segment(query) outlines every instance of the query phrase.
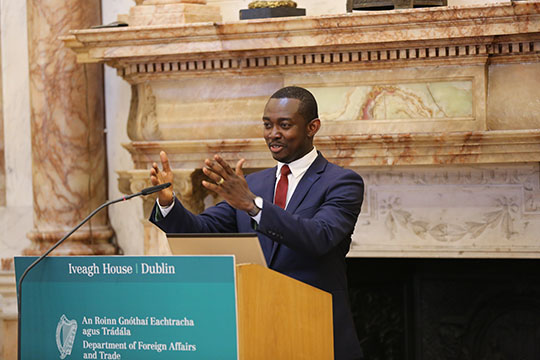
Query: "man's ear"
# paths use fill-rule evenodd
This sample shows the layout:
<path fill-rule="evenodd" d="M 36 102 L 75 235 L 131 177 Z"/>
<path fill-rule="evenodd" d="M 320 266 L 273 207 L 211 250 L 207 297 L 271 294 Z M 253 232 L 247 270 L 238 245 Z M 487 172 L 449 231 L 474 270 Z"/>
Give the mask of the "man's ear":
<path fill-rule="evenodd" d="M 308 137 L 314 137 L 319 130 L 321 126 L 321 123 L 319 118 L 318 118 L 311 120 L 307 125 L 307 133 Z"/>

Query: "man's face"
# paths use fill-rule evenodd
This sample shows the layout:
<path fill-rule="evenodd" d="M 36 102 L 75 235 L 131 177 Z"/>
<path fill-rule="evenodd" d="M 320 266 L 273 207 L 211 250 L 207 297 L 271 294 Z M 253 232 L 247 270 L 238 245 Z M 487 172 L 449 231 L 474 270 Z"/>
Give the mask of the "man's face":
<path fill-rule="evenodd" d="M 301 100 L 284 98 L 278 99 L 271 98 L 266 105 L 263 116 L 264 136 L 266 142 L 275 160 L 285 163 L 289 163 L 302 157 L 313 149 L 313 137 L 321 124 L 318 119 L 308 122 L 298 113 Z"/>

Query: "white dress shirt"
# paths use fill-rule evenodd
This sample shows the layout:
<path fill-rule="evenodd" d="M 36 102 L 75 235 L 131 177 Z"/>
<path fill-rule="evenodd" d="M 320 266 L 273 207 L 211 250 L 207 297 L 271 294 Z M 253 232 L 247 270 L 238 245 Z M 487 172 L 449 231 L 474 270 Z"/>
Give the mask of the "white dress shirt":
<path fill-rule="evenodd" d="M 291 171 L 287 177 L 288 179 L 288 188 L 286 200 L 286 206 L 287 206 L 298 184 L 308 169 L 316 159 L 318 154 L 315 146 L 309 153 L 305 155 L 301 158 L 294 161 L 288 164 L 290 171 Z M 275 185 L 274 194 L 281 176 L 281 169 L 285 163 L 278 162 L 276 173 L 276 181 Z"/>
<path fill-rule="evenodd" d="M 301 158 L 294 161 L 288 164 L 290 171 L 287 177 L 288 181 L 288 187 L 286 201 L 286 208 L 297 186 L 304 175 L 308 169 L 312 164 L 318 156 L 317 151 L 314 146 L 313 149 L 308 153 Z M 274 197 L 276 188 L 281 176 L 281 169 L 285 163 L 278 162 L 276 173 L 276 179 L 274 191 Z M 262 208 L 256 216 L 252 217 L 258 224 L 261 218 L 263 209 Z"/>

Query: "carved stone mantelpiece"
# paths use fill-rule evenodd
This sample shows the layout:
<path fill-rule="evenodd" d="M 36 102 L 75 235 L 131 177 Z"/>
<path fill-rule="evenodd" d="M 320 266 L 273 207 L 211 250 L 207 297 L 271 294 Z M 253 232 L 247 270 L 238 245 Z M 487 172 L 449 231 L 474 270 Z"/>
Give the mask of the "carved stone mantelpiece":
<path fill-rule="evenodd" d="M 325 155 L 326 159 L 345 167 L 404 165 L 433 165 L 491 163 L 512 163 L 516 161 L 538 161 L 540 148 L 540 130 L 527 130 L 477 132 L 427 133 L 326 136 L 319 136 L 314 143 Z M 169 160 L 174 168 L 191 168 L 200 167 L 203 160 L 212 156 L 216 153 L 220 153 L 224 159 L 234 163 L 243 156 L 247 161 L 246 165 L 250 168 L 267 168 L 275 165 L 263 139 L 248 139 L 246 140 L 221 140 L 187 141 L 134 142 L 124 145 L 130 152 L 137 169 L 148 169 L 153 162 L 159 162 L 159 151 L 163 150 L 170 154 Z"/>
<path fill-rule="evenodd" d="M 340 65 L 349 68 L 411 66 L 421 66 L 426 62 L 440 61 L 446 64 L 483 63 L 488 57 L 495 62 L 534 60 L 538 58 L 539 29 L 538 1 L 521 1 L 511 4 L 497 4 L 463 7 L 449 7 L 368 13 L 285 19 L 262 19 L 242 22 L 136 27 L 72 31 L 71 35 L 63 37 L 66 44 L 77 52 L 81 62 L 105 62 L 119 70 L 121 76 L 132 82 L 141 81 L 137 75 L 155 78 L 194 73 L 223 72 L 235 75 L 251 70 L 255 72 L 287 68 L 296 69 L 308 64 L 311 69 Z"/>
<path fill-rule="evenodd" d="M 316 139 L 316 147 L 331 161 L 359 172 L 366 179 L 366 199 L 354 238 L 351 256 L 486 256 L 537 257 L 540 251 L 532 240 L 540 228 L 540 214 L 525 204 L 537 204 L 539 185 L 530 180 L 540 176 L 540 105 L 538 87 L 540 80 L 540 1 L 522 1 L 512 3 L 348 14 L 317 17 L 266 19 L 238 22 L 161 25 L 92 30 L 74 30 L 62 40 L 77 53 L 79 62 L 102 62 L 117 69 L 119 75 L 132 85 L 132 98 L 127 131 L 131 142 L 124 145 L 131 155 L 136 169 L 120 171 L 120 186 L 126 194 L 148 185 L 148 168 L 159 159 L 159 150 L 165 150 L 177 175 L 175 190 L 188 207 L 197 212 L 218 200 L 202 189 L 200 168 L 204 159 L 218 153 L 233 164 L 243 156 L 248 172 L 275 165 L 261 136 L 261 117 L 267 98 L 281 86 L 296 85 L 308 88 L 318 98 L 322 128 Z M 153 228 L 146 227 L 146 249 L 161 249 Z M 146 216 L 153 202 L 151 198 L 144 203 Z M 519 175 L 515 178 L 503 175 L 514 171 Z"/>
<path fill-rule="evenodd" d="M 205 199 L 209 196 L 212 198 L 217 198 L 217 195 L 206 190 L 201 184 L 202 179 L 206 178 L 200 169 L 173 169 L 174 179 L 173 187 L 176 195 L 182 202 L 186 208 L 195 213 L 199 213 L 203 211 L 205 207 Z M 130 171 L 118 171 L 119 179 L 119 189 L 124 193 L 129 194 L 138 192 L 146 187 L 153 186 L 150 182 L 148 170 L 132 170 Z M 145 214 L 150 214 L 157 197 L 155 194 L 143 198 L 143 208 Z M 214 199 L 213 203 L 217 202 Z"/>

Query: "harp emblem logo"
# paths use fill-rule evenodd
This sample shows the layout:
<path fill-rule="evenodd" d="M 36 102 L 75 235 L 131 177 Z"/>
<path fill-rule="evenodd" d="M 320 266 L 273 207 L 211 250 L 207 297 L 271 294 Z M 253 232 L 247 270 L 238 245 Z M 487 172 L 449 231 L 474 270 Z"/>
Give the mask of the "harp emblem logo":
<path fill-rule="evenodd" d="M 56 342 L 58 349 L 60 353 L 60 359 L 65 359 L 69 355 L 71 355 L 72 349 L 76 334 L 77 328 L 77 320 L 68 320 L 64 313 L 60 319 L 57 326 L 56 331 Z"/>

